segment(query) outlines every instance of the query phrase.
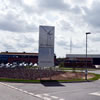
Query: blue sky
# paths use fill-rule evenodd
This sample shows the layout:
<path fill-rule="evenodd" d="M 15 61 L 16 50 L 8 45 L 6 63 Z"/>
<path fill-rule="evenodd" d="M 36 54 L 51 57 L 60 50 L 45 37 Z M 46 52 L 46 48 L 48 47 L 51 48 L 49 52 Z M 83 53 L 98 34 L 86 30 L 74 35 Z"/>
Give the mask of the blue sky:
<path fill-rule="evenodd" d="M 99 54 L 100 52 L 100 46 L 99 48 L 100 40 L 100 12 L 100 0 L 0 0 L 0 52 L 6 51 L 13 52 L 24 52 L 22 51 L 29 52 L 38 52 L 38 48 L 39 30 L 39 25 L 44 25 L 55 26 L 55 54 L 59 57 L 65 57 L 65 55 L 70 53 L 70 39 L 72 39 L 72 53 L 77 54 L 77 53 L 82 54 L 80 53 L 85 54 L 85 33 L 87 32 L 91 32 L 92 34 L 88 36 L 88 53 L 95 54 Z"/>

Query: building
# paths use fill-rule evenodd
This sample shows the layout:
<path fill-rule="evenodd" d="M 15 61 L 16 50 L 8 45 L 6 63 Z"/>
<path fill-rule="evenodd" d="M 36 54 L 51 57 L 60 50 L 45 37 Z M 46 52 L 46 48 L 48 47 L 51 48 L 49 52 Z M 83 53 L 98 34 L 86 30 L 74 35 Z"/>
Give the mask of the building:
<path fill-rule="evenodd" d="M 87 62 L 87 66 L 90 67 L 94 67 L 94 65 L 100 65 L 100 54 L 89 54 L 88 53 L 87 58 L 86 60 L 86 55 L 84 54 L 68 54 L 67 53 L 66 58 L 64 62 L 64 65 L 67 67 L 73 67 L 71 66 L 81 67 L 85 67 L 86 66 L 86 62 Z"/>
<path fill-rule="evenodd" d="M 32 62 L 33 64 L 38 62 L 38 53 L 33 53 L 19 52 L 10 52 L 6 51 L 8 52 L 1 52 L 0 55 L 0 63 L 7 63 L 10 62 L 8 63 L 18 62 L 16 63 L 24 62 L 28 63 Z"/>
<path fill-rule="evenodd" d="M 38 53 L 33 53 L 19 52 L 11 52 L 5 51 L 7 52 L 1 52 L 0 55 L 0 63 L 11 63 L 15 62 L 20 63 L 24 62 L 27 63 L 34 63 L 32 64 L 37 63 L 38 63 Z M 55 60 L 56 63 L 56 55 L 54 60 Z"/>

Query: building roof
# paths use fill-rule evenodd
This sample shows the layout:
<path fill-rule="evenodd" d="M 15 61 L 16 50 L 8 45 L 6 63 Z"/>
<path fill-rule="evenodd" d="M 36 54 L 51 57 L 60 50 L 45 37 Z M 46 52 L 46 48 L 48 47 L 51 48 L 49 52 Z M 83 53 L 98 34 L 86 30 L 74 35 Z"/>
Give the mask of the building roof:
<path fill-rule="evenodd" d="M 69 58 L 77 58 L 75 57 L 80 58 L 86 58 L 86 54 L 66 54 L 66 57 Z M 87 57 L 90 58 L 100 58 L 100 54 L 87 54 Z"/>
<path fill-rule="evenodd" d="M 1 52 L 0 55 L 3 55 L 1 54 L 6 55 L 30 55 L 37 56 L 39 54 L 37 53 L 33 53 L 21 52 L 11 52 L 5 51 L 7 52 Z"/>

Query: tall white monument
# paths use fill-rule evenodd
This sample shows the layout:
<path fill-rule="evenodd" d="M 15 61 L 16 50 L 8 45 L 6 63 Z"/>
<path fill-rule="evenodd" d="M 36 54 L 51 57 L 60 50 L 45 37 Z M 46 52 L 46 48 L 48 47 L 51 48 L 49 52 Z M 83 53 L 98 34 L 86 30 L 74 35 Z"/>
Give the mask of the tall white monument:
<path fill-rule="evenodd" d="M 39 29 L 39 52 L 38 61 L 39 67 L 53 67 L 54 65 L 54 32 L 55 28 L 52 26 L 40 26 Z"/>

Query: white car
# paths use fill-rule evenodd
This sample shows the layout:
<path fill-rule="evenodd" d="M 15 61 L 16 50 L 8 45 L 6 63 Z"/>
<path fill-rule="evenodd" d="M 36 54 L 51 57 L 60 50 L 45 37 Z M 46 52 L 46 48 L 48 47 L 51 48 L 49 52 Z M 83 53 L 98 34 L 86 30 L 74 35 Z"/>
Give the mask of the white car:
<path fill-rule="evenodd" d="M 29 65 L 29 66 L 33 66 L 33 65 L 32 61 Z"/>
<path fill-rule="evenodd" d="M 5 67 L 5 64 L 3 63 L 0 64 L 2 65 L 0 66 Z"/>
<path fill-rule="evenodd" d="M 10 66 L 10 64 L 8 62 L 5 66 L 7 67 L 5 68 L 9 68 Z"/>

